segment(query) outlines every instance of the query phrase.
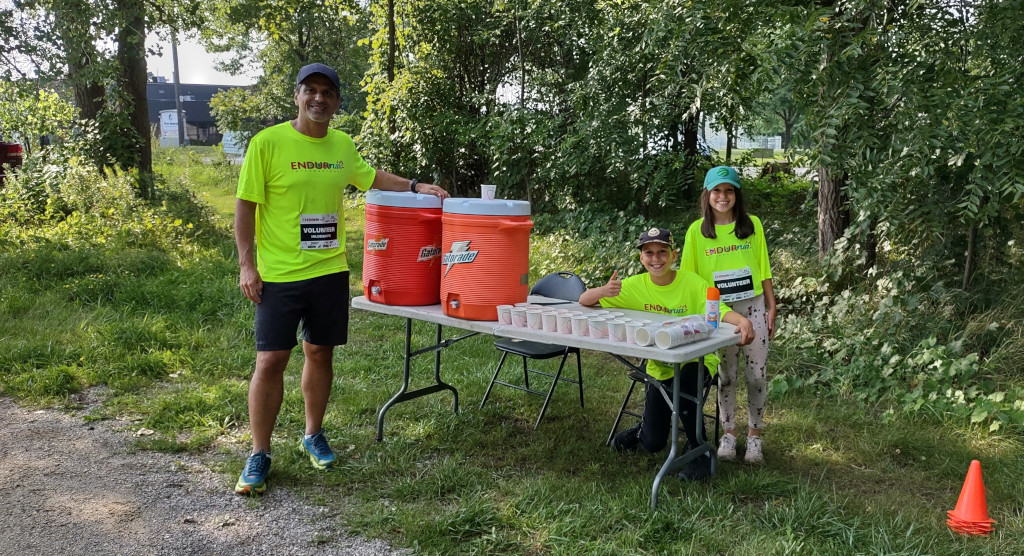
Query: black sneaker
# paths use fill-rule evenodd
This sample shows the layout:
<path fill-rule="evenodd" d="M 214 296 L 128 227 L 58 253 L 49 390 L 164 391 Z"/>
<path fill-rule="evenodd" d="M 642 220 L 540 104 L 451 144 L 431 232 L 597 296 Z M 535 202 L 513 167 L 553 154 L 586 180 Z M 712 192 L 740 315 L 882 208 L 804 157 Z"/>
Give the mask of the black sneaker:
<path fill-rule="evenodd" d="M 639 433 L 640 431 L 640 424 L 637 424 L 632 427 L 621 431 L 613 437 L 611 445 L 617 452 L 633 452 L 637 451 L 640 445 Z"/>
<path fill-rule="evenodd" d="M 711 476 L 710 459 L 703 455 L 690 462 L 686 468 L 677 475 L 680 480 L 686 482 L 703 481 L 708 480 Z"/>

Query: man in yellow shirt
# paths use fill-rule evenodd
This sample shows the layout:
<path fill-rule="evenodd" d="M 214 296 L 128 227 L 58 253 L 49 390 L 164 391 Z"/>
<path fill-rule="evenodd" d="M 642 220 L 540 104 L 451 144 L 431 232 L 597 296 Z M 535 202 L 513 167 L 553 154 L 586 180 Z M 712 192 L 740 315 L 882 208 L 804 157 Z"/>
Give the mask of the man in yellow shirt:
<path fill-rule="evenodd" d="M 294 98 L 298 111 L 295 119 L 262 130 L 250 142 L 239 178 L 234 229 L 240 264 L 240 287 L 245 297 L 255 303 L 256 367 L 250 384 L 248 401 L 253 448 L 234 490 L 241 494 L 263 494 L 270 467 L 271 434 L 283 400 L 283 376 L 301 324 L 304 361 L 301 384 L 305 408 L 305 434 L 301 443 L 315 468 L 331 469 L 336 459 L 321 428 L 333 382 L 333 349 L 347 341 L 349 272 L 345 252 L 343 191 L 350 184 L 364 191 L 370 188 L 431 194 L 444 198 L 449 195 L 440 187 L 373 169 L 360 157 L 350 136 L 328 125 L 340 105 L 340 81 L 334 68 L 318 63 L 305 66 L 297 74 Z"/>

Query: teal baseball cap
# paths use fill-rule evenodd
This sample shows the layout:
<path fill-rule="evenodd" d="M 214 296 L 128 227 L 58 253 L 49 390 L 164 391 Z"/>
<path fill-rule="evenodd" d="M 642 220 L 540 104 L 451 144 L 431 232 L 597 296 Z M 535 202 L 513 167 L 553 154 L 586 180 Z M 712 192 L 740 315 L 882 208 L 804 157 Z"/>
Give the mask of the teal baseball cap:
<path fill-rule="evenodd" d="M 729 166 L 718 166 L 709 170 L 706 175 L 704 182 L 704 188 L 709 191 L 719 184 L 725 183 L 729 183 L 737 188 L 741 188 L 739 176 L 735 169 Z"/>

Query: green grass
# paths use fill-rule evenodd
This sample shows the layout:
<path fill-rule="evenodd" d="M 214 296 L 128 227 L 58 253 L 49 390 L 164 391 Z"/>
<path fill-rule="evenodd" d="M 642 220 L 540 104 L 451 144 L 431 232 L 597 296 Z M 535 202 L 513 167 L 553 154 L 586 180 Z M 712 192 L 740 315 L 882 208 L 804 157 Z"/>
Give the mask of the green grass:
<path fill-rule="evenodd" d="M 154 172 L 162 176 L 167 183 L 182 183 L 198 195 L 200 199 L 212 206 L 222 221 L 229 222 L 233 217 L 235 205 L 235 194 L 240 166 L 232 164 L 226 159 L 220 147 L 193 147 L 179 148 L 155 147 L 153 160 Z"/>
<path fill-rule="evenodd" d="M 452 412 L 452 398 L 447 392 L 400 404 L 387 413 L 384 443 L 375 442 L 377 411 L 400 386 L 405 320 L 353 309 L 349 344 L 337 351 L 334 388 L 325 425 L 340 458 L 340 470 L 328 473 L 313 471 L 298 446 L 303 423 L 299 377 L 302 355 L 296 351 L 287 372 L 285 399 L 273 440 L 275 457 L 269 493 L 252 506 L 273 505 L 277 489 L 296 490 L 333 510 L 354 532 L 433 554 L 1024 554 L 1024 444 L 1016 433 L 994 435 L 937 417 L 902 415 L 882 423 L 883 407 L 866 410 L 853 399 L 823 399 L 797 394 L 769 400 L 765 434 L 766 466 L 722 463 L 713 482 L 691 486 L 668 477 L 661 488 L 659 510 L 649 510 L 651 482 L 662 461 L 660 457 L 618 455 L 603 444 L 628 383 L 623 367 L 608 356 L 584 351 L 586 409 L 579 408 L 572 385 L 561 385 L 539 429 L 531 429 L 542 400 L 507 388 L 496 388 L 484 409 L 477 408 L 498 356 L 489 337 L 476 336 L 443 350 L 443 378 L 460 390 L 460 412 Z M 136 416 L 157 434 L 139 439 L 136 448 L 199 453 L 221 474 L 227 497 L 248 449 L 246 390 L 253 363 L 252 307 L 237 290 L 237 265 L 227 233 L 217 243 L 187 258 L 155 249 L 84 250 L 41 245 L 0 255 L 0 391 L 31 405 L 73 406 L 75 393 L 98 384 L 109 386 L 109 398 L 88 417 Z M 997 521 L 994 534 L 979 539 L 953 535 L 945 525 L 972 459 L 982 460 L 990 516 Z M 353 295 L 360 294 L 362 221 L 359 204 L 346 213 Z M 233 192 L 230 176 L 214 179 L 195 168 L 187 179 L 208 191 Z M 432 357 L 425 356 L 414 362 L 414 387 L 430 383 Z M 417 346 L 432 342 L 434 327 L 422 324 L 414 331 Z"/>

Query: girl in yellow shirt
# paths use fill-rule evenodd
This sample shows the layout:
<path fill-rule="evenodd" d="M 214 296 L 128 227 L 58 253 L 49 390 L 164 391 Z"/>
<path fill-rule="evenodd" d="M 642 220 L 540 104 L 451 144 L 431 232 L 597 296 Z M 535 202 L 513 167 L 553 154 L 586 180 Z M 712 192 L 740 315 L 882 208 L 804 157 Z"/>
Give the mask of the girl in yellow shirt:
<path fill-rule="evenodd" d="M 750 345 L 726 347 L 720 362 L 719 387 L 720 416 L 725 432 L 719 444 L 718 458 L 732 462 L 736 457 L 737 439 L 735 433 L 737 403 L 735 393 L 739 353 L 744 354 L 748 395 L 748 429 L 744 461 L 757 464 L 763 461 L 761 432 L 766 398 L 766 363 L 770 341 L 775 332 L 776 302 L 772 286 L 772 276 L 763 228 L 758 218 L 746 212 L 738 174 L 732 167 L 720 166 L 707 171 L 700 201 L 703 218 L 693 222 L 686 233 L 681 260 L 681 268 L 696 273 L 720 290 L 722 301 L 728 303 L 732 309 L 750 320 L 754 327 L 755 339 Z"/>

